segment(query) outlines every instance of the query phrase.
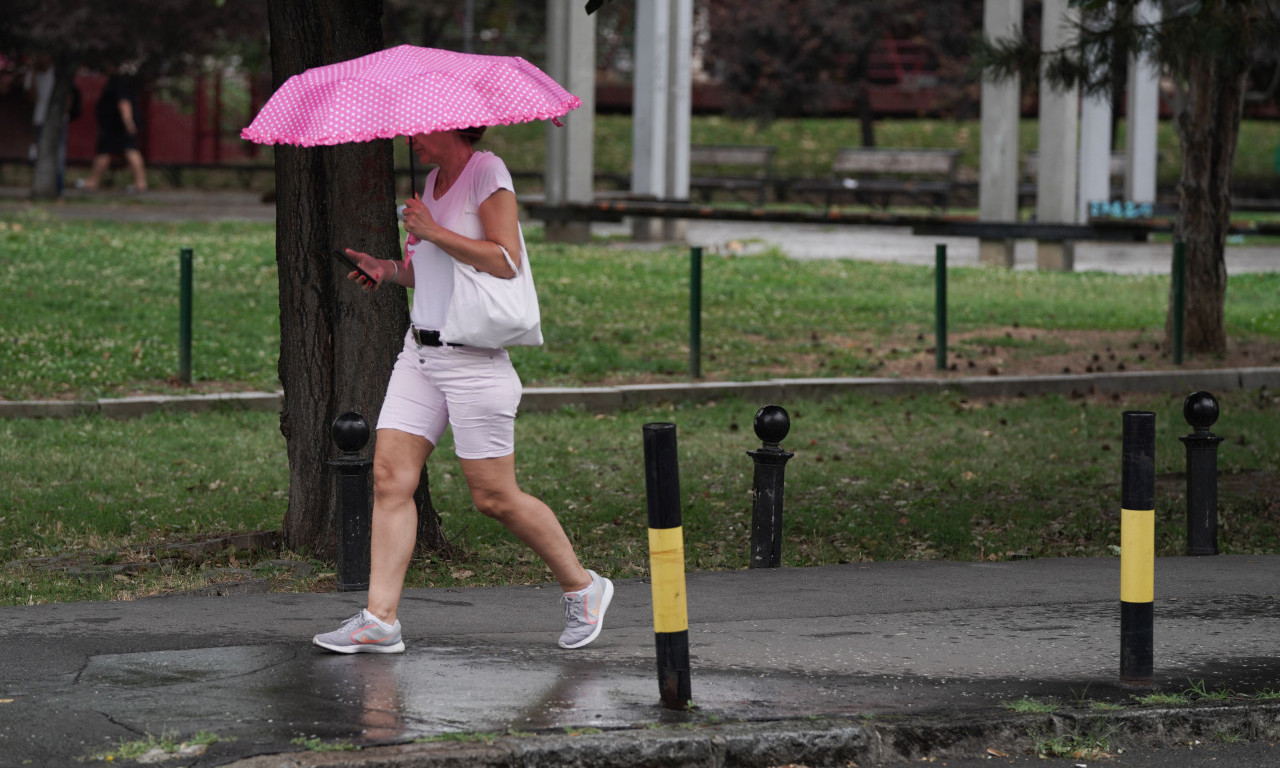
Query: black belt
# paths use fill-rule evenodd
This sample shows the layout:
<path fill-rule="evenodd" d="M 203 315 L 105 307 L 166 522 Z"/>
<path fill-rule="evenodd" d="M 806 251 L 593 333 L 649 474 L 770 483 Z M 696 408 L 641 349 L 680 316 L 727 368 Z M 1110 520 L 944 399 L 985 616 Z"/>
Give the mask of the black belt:
<path fill-rule="evenodd" d="M 421 346 L 436 347 L 446 346 L 455 347 L 462 347 L 466 345 L 441 341 L 439 330 L 430 330 L 413 327 L 411 330 L 412 335 L 417 344 Z"/>

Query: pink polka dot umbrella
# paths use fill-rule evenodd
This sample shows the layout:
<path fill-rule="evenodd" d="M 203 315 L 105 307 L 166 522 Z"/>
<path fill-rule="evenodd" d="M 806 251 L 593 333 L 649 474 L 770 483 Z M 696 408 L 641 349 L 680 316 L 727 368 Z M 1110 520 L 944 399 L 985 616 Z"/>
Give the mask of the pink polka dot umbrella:
<path fill-rule="evenodd" d="M 580 106 L 581 101 L 524 58 L 460 53 L 438 49 L 402 45 L 350 60 L 310 69 L 288 79 L 270 98 L 249 126 L 240 133 L 242 138 L 260 144 L 286 144 L 302 146 L 332 145 L 478 126 L 490 126 L 557 118 Z"/>

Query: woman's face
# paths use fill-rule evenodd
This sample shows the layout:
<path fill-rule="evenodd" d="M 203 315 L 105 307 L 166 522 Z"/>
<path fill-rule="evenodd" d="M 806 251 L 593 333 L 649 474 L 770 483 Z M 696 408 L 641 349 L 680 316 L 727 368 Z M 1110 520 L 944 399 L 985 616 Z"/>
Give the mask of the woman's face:
<path fill-rule="evenodd" d="M 443 132 L 420 133 L 409 137 L 409 145 L 411 149 L 423 163 L 437 162 L 442 155 L 442 149 L 451 132 Z"/>

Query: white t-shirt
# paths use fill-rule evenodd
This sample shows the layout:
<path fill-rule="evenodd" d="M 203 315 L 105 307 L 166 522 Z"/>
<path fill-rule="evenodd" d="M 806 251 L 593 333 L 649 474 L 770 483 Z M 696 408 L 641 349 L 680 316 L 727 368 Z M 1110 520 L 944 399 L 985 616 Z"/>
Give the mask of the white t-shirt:
<path fill-rule="evenodd" d="M 479 215 L 479 206 L 500 188 L 515 192 L 512 178 L 503 161 L 491 152 L 477 151 L 472 155 L 460 176 L 440 198 L 434 198 L 435 183 L 439 168 L 434 169 L 428 174 L 421 200 L 437 222 L 451 231 L 472 239 L 485 239 L 485 233 Z M 453 258 L 436 246 L 425 241 L 407 246 L 407 257 L 413 264 L 415 285 L 411 314 L 413 326 L 428 329 L 439 329 L 443 326 L 453 290 Z M 520 259 L 527 258 L 523 235 L 520 231 Z"/>

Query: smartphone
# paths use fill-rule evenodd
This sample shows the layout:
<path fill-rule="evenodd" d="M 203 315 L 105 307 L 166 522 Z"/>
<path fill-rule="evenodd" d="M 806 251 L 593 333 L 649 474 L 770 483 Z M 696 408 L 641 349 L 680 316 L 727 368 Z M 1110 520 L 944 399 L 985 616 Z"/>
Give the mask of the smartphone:
<path fill-rule="evenodd" d="M 339 249 L 334 249 L 333 254 L 370 283 L 375 285 L 379 282 L 371 276 L 343 251 Z"/>

